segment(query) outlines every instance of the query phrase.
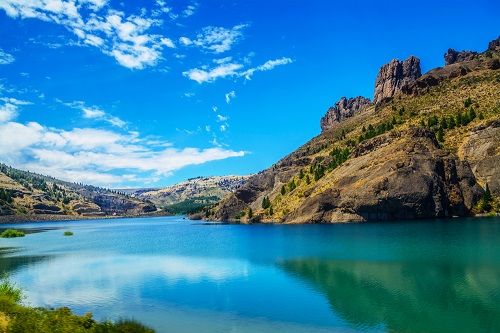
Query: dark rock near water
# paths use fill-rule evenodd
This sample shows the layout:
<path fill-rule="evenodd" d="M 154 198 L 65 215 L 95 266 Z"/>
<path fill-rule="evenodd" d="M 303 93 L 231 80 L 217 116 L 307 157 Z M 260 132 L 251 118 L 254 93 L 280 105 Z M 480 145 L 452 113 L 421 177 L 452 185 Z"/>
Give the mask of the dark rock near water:
<path fill-rule="evenodd" d="M 407 60 L 401 61 L 395 59 L 381 67 L 376 79 L 374 97 L 374 103 L 376 104 L 387 98 L 391 98 L 401 92 L 402 87 L 411 83 L 418 79 L 421 75 L 420 60 L 414 56 L 410 56 Z"/>
<path fill-rule="evenodd" d="M 351 117 L 355 114 L 360 112 L 372 105 L 370 99 L 360 96 L 353 98 L 349 98 L 343 97 L 331 107 L 328 110 L 324 117 L 322 118 L 320 123 L 322 131 L 324 131 L 333 127 L 340 122 L 345 119 Z"/>

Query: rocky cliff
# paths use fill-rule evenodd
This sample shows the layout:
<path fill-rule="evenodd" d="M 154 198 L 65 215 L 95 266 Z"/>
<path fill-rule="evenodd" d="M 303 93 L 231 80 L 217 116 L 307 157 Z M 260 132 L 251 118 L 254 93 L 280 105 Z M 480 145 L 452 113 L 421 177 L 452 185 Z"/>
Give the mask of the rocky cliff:
<path fill-rule="evenodd" d="M 419 60 L 413 56 L 403 62 L 395 61 L 383 66 L 377 78 L 374 102 L 378 103 L 376 108 L 370 107 L 361 112 L 352 112 L 352 116 L 343 116 L 338 110 L 346 110 L 349 104 L 347 99 L 334 106 L 330 116 L 332 126 L 304 145 L 269 168 L 249 178 L 247 182 L 208 213 L 210 219 L 248 223 L 257 221 L 264 222 L 300 223 L 388 220 L 461 216 L 500 210 L 499 189 L 499 171 L 500 66 L 493 65 L 500 61 L 500 51 L 497 42 L 492 42 L 486 52 L 479 53 L 472 59 L 464 58 L 444 67 L 432 70 L 421 76 Z M 490 188 L 493 198 L 488 198 L 486 188 Z"/>
<path fill-rule="evenodd" d="M 420 60 L 414 56 L 410 56 L 407 60 L 401 61 L 395 59 L 388 63 L 382 66 L 377 76 L 375 84 L 374 103 L 377 104 L 385 99 L 390 98 L 401 92 L 402 87 L 413 82 L 421 76 Z"/>
<path fill-rule="evenodd" d="M 372 104 L 370 99 L 360 96 L 353 98 L 349 98 L 343 97 L 331 107 L 330 107 L 325 115 L 320 122 L 322 132 L 331 128 L 340 122 L 354 115 L 367 109 Z"/>

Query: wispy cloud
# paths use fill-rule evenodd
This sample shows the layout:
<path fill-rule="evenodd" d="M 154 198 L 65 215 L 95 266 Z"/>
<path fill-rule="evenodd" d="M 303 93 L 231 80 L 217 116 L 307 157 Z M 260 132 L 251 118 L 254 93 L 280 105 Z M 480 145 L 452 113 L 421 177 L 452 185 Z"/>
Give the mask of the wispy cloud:
<path fill-rule="evenodd" d="M 254 68 L 251 68 L 240 74 L 249 80 L 253 75 L 255 72 L 264 71 L 268 71 L 274 69 L 275 67 L 290 64 L 293 62 L 291 58 L 281 57 L 283 58 L 272 60 L 266 61 L 264 64 Z"/>
<path fill-rule="evenodd" d="M 183 72 L 183 75 L 199 83 L 212 82 L 219 78 L 222 78 L 230 76 L 238 76 L 239 74 L 238 70 L 240 70 L 244 65 L 233 63 L 226 63 L 228 64 L 223 64 L 211 69 L 200 69 L 196 68 Z"/>
<path fill-rule="evenodd" d="M 225 100 L 227 104 L 230 104 L 231 100 L 235 98 L 236 98 L 236 94 L 234 90 L 232 91 L 231 91 L 225 94 Z"/>
<path fill-rule="evenodd" d="M 65 1 L 57 0 L 50 1 L 38 0 L 27 1 L 21 0 L 4 0 L 0 2 L 0 6 L 11 18 L 34 18 L 62 25 L 78 37 L 79 45 L 86 45 L 99 48 L 104 54 L 114 57 L 120 65 L 133 69 L 141 69 L 147 66 L 155 65 L 162 57 L 161 51 L 165 47 L 173 48 L 175 46 L 172 40 L 166 37 L 149 32 L 152 27 L 161 25 L 162 21 L 153 17 L 133 15 L 127 15 L 120 11 L 110 8 L 106 0 L 69 0 Z"/>
<path fill-rule="evenodd" d="M 228 51 L 232 48 L 233 45 L 243 38 L 242 31 L 249 26 L 246 24 L 240 24 L 229 29 L 227 28 L 210 26 L 203 28 L 201 32 L 196 35 L 196 38 L 192 39 L 184 36 L 179 38 L 180 43 L 185 46 L 196 46 L 206 51 L 218 54 Z"/>
<path fill-rule="evenodd" d="M 195 2 L 187 6 L 182 12 L 182 16 L 185 17 L 189 17 L 195 14 L 196 11 L 199 5 L 199 4 Z"/>
<path fill-rule="evenodd" d="M 273 69 L 278 66 L 281 66 L 293 63 L 293 60 L 289 58 L 284 57 L 278 59 L 266 61 L 265 63 L 259 66 L 243 70 L 244 65 L 232 62 L 230 63 L 223 63 L 213 68 L 209 68 L 205 66 L 201 68 L 196 68 L 183 72 L 183 75 L 196 82 L 200 83 L 212 82 L 220 78 L 231 77 L 243 77 L 249 81 L 256 72 L 268 71 Z"/>
<path fill-rule="evenodd" d="M 109 114 L 100 108 L 96 106 L 88 106 L 82 101 L 75 101 L 68 103 L 63 102 L 59 100 L 57 100 L 61 103 L 67 106 L 82 111 L 82 117 L 86 119 L 91 119 L 104 121 L 112 125 L 117 127 L 124 128 L 127 124 L 126 122 L 118 117 Z"/>
<path fill-rule="evenodd" d="M 0 50 L 0 65 L 5 65 L 13 63 L 15 60 L 14 56 L 10 55 L 12 54 L 7 53 L 1 49 Z M 1 3 L 0 5 L 1 7 Z"/>

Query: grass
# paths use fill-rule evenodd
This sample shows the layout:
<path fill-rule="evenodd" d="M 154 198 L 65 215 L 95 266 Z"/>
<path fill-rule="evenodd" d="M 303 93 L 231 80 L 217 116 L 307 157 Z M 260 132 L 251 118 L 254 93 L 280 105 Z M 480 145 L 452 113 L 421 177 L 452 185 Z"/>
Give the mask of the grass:
<path fill-rule="evenodd" d="M 101 322 L 94 320 L 91 313 L 80 315 L 74 314 L 69 308 L 65 307 L 54 309 L 50 308 L 34 308 L 20 304 L 23 298 L 22 290 L 9 281 L 8 277 L 4 275 L 0 280 L 0 332 L 19 333 L 33 332 L 42 333 L 62 332 L 83 333 L 154 333 L 153 329 L 147 327 L 140 323 L 133 320 L 121 319 L 116 322 L 107 321 Z"/>
<path fill-rule="evenodd" d="M 5 229 L 0 235 L 1 238 L 7 238 L 24 237 L 25 235 L 25 233 L 23 231 L 12 229 Z"/>
<path fill-rule="evenodd" d="M 65 231 L 63 235 L 66 236 L 73 236 L 74 235 L 73 232 L 69 231 Z"/>

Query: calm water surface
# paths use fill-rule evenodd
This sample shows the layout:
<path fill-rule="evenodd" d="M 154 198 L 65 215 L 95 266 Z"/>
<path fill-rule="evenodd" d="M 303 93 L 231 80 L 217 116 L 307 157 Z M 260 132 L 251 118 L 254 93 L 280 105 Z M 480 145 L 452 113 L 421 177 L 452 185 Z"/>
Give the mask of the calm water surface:
<path fill-rule="evenodd" d="M 32 232 L 22 239 L 0 239 L 0 271 L 9 271 L 12 279 L 24 288 L 28 304 L 40 306 L 68 306 L 79 313 L 91 311 L 98 319 L 135 318 L 161 332 L 420 332 L 500 332 L 500 218 L 456 219 L 451 221 L 386 224 L 278 226 L 266 225 L 210 225 L 169 217 L 162 218 L 22 224 L 14 227 Z M 63 237 L 64 230 L 74 231 L 74 237 Z"/>

